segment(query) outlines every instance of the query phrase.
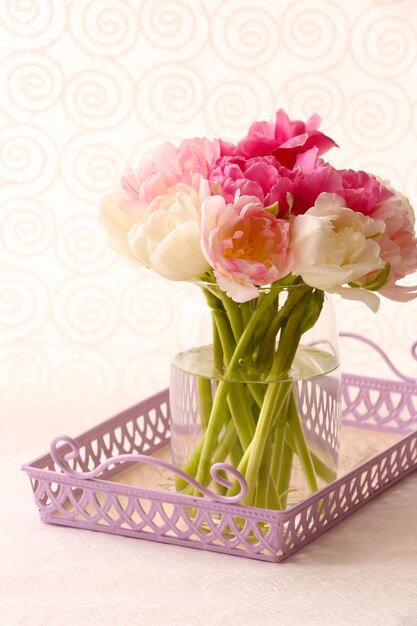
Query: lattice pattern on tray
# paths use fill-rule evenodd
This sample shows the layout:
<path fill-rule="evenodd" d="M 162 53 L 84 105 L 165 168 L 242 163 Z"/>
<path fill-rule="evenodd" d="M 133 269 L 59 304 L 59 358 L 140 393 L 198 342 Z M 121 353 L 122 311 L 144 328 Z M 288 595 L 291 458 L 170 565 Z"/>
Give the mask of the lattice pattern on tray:
<path fill-rule="evenodd" d="M 153 453 L 160 448 L 168 444 L 170 440 L 169 405 L 168 393 L 164 391 L 145 401 L 140 403 L 95 427 L 77 438 L 80 454 L 69 463 L 72 470 L 84 472 L 91 470 L 107 459 L 123 453 Z M 31 467 L 46 469 L 53 471 L 58 470 L 50 454 L 46 454 L 32 463 Z M 113 468 L 106 468 L 104 477 L 108 478 L 113 472 Z M 67 454 L 71 448 L 65 444 L 62 448 L 62 454 Z M 116 467 L 118 473 L 121 467 Z"/>
<path fill-rule="evenodd" d="M 66 444 L 59 449 L 60 458 L 67 456 L 68 471 L 61 472 L 50 453 L 25 466 L 42 519 L 47 522 L 178 544 L 270 561 L 282 561 L 393 484 L 417 468 L 417 384 L 410 379 L 398 383 L 348 375 L 343 378 L 343 420 L 345 425 L 398 433 L 403 439 L 349 472 L 344 476 L 286 511 L 273 511 L 224 502 L 212 492 L 202 499 L 171 492 L 111 482 L 110 478 L 125 470 L 130 462 L 113 460 L 115 454 L 152 454 L 153 464 L 169 467 L 154 457 L 169 441 L 168 391 L 163 392 L 107 421 L 76 439 L 81 453 L 71 461 L 71 446 Z M 81 473 L 89 472 L 95 476 L 87 480 Z M 101 470 L 98 464 L 109 464 Z"/>
<path fill-rule="evenodd" d="M 275 512 L 235 505 L 226 505 L 202 500 L 197 502 L 190 497 L 158 492 L 151 494 L 138 488 L 129 488 L 116 484 L 71 479 L 64 482 L 65 476 L 55 482 L 49 477 L 40 478 L 35 469 L 32 478 L 35 498 L 44 521 L 58 523 L 174 543 L 244 555 L 265 560 L 278 561 L 282 560 L 319 535 L 402 477 L 417 467 L 417 433 L 377 457 L 371 462 L 355 470 L 287 512 Z"/>
<path fill-rule="evenodd" d="M 345 423 L 366 428 L 391 432 L 399 432 L 404 433 L 411 432 L 415 426 L 415 416 L 417 412 L 417 397 L 415 391 L 415 386 L 408 383 L 383 380 L 379 381 L 366 378 L 362 378 L 345 375 L 342 390 L 342 407 Z"/>
<path fill-rule="evenodd" d="M 329 378 L 329 384 L 327 389 L 323 379 L 318 384 L 313 381 L 303 381 L 298 384 L 299 406 L 301 416 L 307 430 L 312 432 L 316 438 L 322 441 L 325 445 L 325 449 L 332 454 L 333 458 L 337 458 L 338 450 L 340 413 L 336 406 L 338 397 L 339 387 L 334 389 L 338 382 Z M 311 419 L 314 414 L 315 420 Z"/>

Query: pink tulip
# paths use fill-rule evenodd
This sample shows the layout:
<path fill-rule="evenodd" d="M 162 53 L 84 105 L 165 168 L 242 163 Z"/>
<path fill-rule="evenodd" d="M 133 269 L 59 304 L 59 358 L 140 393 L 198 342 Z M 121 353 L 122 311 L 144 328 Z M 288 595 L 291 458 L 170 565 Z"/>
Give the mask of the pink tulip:
<path fill-rule="evenodd" d="M 394 192 L 383 186 L 379 180 L 374 176 L 363 171 L 345 170 L 338 170 L 341 177 L 341 188 L 336 192 L 346 200 L 346 205 L 353 210 L 360 212 L 366 215 L 371 215 L 377 206 L 386 201 Z"/>
<path fill-rule="evenodd" d="M 241 195 L 249 195 L 256 196 L 263 204 L 274 186 L 282 175 L 287 176 L 291 176 L 290 172 L 281 166 L 273 156 L 257 157 L 247 159 L 241 156 L 226 156 L 218 159 L 211 169 L 209 176 L 210 186 L 212 194 L 218 194 L 223 195 L 227 202 L 232 203 L 236 193 L 239 189 Z"/>
<path fill-rule="evenodd" d="M 222 196 L 216 195 L 206 199 L 202 207 L 202 248 L 205 256 L 214 271 L 219 287 L 236 302 L 245 302 L 257 297 L 259 293 L 258 286 L 271 284 L 289 274 L 293 263 L 293 254 L 289 247 L 289 236 L 290 226 L 289 222 L 279 219 L 264 209 L 257 197 L 241 196 L 232 204 L 227 204 Z"/>
<path fill-rule="evenodd" d="M 318 148 L 313 148 L 308 151 L 299 155 L 297 158 L 291 179 L 291 183 L 281 179 L 271 193 L 268 199 L 268 203 L 278 202 L 280 209 L 280 215 L 284 215 L 284 211 L 291 211 L 291 214 L 296 215 L 304 214 L 308 210 L 315 205 L 315 203 L 320 194 L 324 192 L 330 193 L 334 193 L 340 189 L 341 183 L 341 177 L 337 170 L 327 163 L 318 157 Z"/>
<path fill-rule="evenodd" d="M 246 159 L 241 156 L 228 156 L 220 157 L 213 166 L 209 175 L 211 194 L 221 194 L 228 203 L 232 203 L 238 189 L 242 195 L 254 195 L 266 206 L 278 203 L 280 217 L 288 217 L 290 212 L 296 215 L 303 213 L 313 206 L 317 198 L 322 191 L 334 192 L 342 186 L 342 178 L 335 169 L 318 157 L 318 148 L 313 148 L 308 151 L 299 155 L 292 170 L 280 165 L 275 157 L 271 155 Z"/>
<path fill-rule="evenodd" d="M 319 156 L 338 144 L 318 130 L 321 120 L 317 114 L 312 115 L 306 123 L 297 120 L 291 121 L 283 109 L 278 109 L 275 121 L 265 122 L 256 122 L 251 125 L 247 136 L 238 142 L 237 146 L 221 141 L 221 155 L 243 156 L 247 158 L 258 156 L 274 155 L 281 165 L 292 169 L 295 164 L 297 156 L 314 147 L 318 149 Z"/>
<path fill-rule="evenodd" d="M 151 160 L 144 160 L 136 171 L 129 167 L 125 172 L 121 180 L 122 186 L 128 197 L 123 199 L 120 204 L 120 208 L 128 215 L 136 221 L 143 216 L 149 205 L 157 197 L 166 195 L 172 186 L 181 183 L 191 186 L 198 191 L 202 177 L 206 179 L 212 165 L 220 155 L 220 144 L 217 139 L 212 142 L 205 138 L 195 138 L 185 140 L 177 147 L 170 143 L 164 143 L 155 150 Z"/>
<path fill-rule="evenodd" d="M 414 232 L 414 213 L 407 199 L 393 190 L 384 187 L 385 196 L 389 194 L 385 202 L 378 205 L 371 214 L 373 219 L 380 219 L 384 221 L 386 226 L 384 234 L 378 240 L 381 250 L 381 257 L 385 262 L 390 264 L 390 271 L 387 283 L 380 290 L 381 294 L 393 300 L 406 301 L 414 299 L 417 295 L 417 286 L 409 287 L 397 285 L 397 281 L 412 273 L 417 272 L 417 239 Z"/>

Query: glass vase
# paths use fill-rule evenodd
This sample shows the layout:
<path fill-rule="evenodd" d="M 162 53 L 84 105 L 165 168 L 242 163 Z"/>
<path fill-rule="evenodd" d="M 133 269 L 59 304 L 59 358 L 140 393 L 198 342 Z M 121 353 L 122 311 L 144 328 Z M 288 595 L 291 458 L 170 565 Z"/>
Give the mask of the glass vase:
<path fill-rule="evenodd" d="M 242 303 L 235 302 L 213 282 L 189 285 L 177 314 L 171 374 L 170 395 L 172 452 L 174 463 L 203 485 L 223 495 L 233 496 L 239 489 L 236 484 L 228 488 L 213 480 L 210 471 L 214 463 L 230 463 L 244 476 L 249 490 L 241 503 L 268 509 L 286 509 L 336 478 L 339 445 L 341 377 L 337 329 L 331 299 L 322 292 L 301 284 L 285 286 L 279 285 L 260 289 L 258 298 Z M 179 477 L 176 482 L 176 490 L 195 496 L 201 495 L 197 489 Z"/>

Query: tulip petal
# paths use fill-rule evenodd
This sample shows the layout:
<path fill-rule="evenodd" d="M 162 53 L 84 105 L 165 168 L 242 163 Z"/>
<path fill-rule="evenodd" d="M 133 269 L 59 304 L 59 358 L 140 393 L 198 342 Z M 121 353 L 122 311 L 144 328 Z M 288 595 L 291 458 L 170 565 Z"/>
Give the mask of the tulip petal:
<path fill-rule="evenodd" d="M 180 225 L 167 235 L 158 245 L 150 256 L 150 264 L 153 270 L 162 276 L 168 279 L 177 281 L 186 280 L 197 278 L 205 273 L 210 267 L 207 261 L 203 256 L 200 245 L 200 228 L 198 223 L 194 221 L 189 221 Z"/>
<path fill-rule="evenodd" d="M 360 301 L 364 303 L 375 313 L 379 310 L 380 304 L 380 300 L 376 293 L 361 288 L 357 288 L 343 287 L 339 286 L 328 290 L 329 293 L 334 293 L 340 296 L 345 299 Z"/>

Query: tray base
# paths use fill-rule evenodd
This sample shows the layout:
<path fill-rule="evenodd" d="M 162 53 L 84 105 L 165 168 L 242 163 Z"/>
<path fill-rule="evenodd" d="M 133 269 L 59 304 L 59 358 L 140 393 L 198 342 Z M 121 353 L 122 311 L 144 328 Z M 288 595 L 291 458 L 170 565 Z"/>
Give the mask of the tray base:
<path fill-rule="evenodd" d="M 402 436 L 396 433 L 389 433 L 363 429 L 346 425 L 341 427 L 341 438 L 337 478 L 341 478 L 349 472 L 401 440 Z M 111 477 L 111 481 L 121 484 L 142 487 L 165 492 L 175 492 L 175 476 L 167 469 L 150 465 L 137 464 Z M 172 464 L 171 447 L 167 445 L 152 456 Z"/>

